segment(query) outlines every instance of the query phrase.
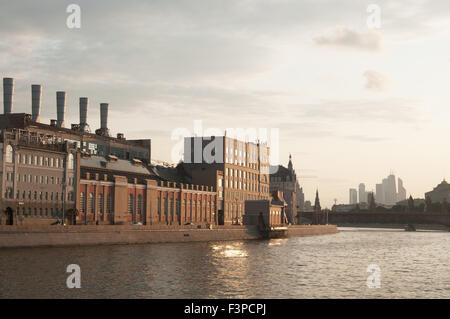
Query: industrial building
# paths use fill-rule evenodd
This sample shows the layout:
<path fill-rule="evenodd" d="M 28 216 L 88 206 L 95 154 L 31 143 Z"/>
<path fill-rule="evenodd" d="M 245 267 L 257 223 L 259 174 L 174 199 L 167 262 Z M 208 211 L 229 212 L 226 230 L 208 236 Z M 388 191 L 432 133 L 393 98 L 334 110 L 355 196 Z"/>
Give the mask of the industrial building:
<path fill-rule="evenodd" d="M 194 184 L 209 185 L 218 191 L 218 224 L 242 224 L 242 216 L 244 215 L 245 201 L 250 200 L 257 200 L 270 199 L 269 186 L 269 147 L 262 143 L 247 142 L 225 136 L 214 136 L 210 137 L 186 137 L 184 143 L 184 157 L 183 168 Z M 204 157 L 209 154 L 211 158 Z"/>

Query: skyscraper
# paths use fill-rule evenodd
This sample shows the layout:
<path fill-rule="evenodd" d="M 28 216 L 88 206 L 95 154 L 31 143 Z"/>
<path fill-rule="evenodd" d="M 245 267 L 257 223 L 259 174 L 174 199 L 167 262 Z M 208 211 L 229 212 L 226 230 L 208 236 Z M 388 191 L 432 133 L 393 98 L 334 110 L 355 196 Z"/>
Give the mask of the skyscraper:
<path fill-rule="evenodd" d="M 385 191 L 385 203 L 388 205 L 393 205 L 395 204 L 397 200 L 397 196 L 396 183 L 395 176 L 391 174 L 391 175 L 388 176 L 387 181 L 386 188 L 384 189 Z"/>
<path fill-rule="evenodd" d="M 349 204 L 357 204 L 358 200 L 357 195 L 357 190 L 353 188 L 350 188 L 349 191 Z"/>
<path fill-rule="evenodd" d="M 367 194 L 365 190 L 365 185 L 364 183 L 360 183 L 359 186 L 359 202 L 362 203 L 367 203 Z"/>
<path fill-rule="evenodd" d="M 376 184 L 376 190 L 375 199 L 376 203 L 380 203 L 380 204 L 384 203 L 384 193 L 383 184 L 379 183 L 381 184 Z"/>
<path fill-rule="evenodd" d="M 398 189 L 396 183 L 396 179 L 395 175 L 391 174 L 386 178 L 382 179 L 382 183 L 376 184 L 375 203 L 379 204 L 391 206 L 395 204 L 400 201 L 406 200 L 406 190 L 403 185 L 403 181 L 398 177 Z M 365 188 L 365 184 L 361 183 L 359 186 L 359 203 L 368 203 L 368 193 Z M 352 204 L 352 189 L 349 190 L 350 204 Z"/>
<path fill-rule="evenodd" d="M 399 178 L 398 179 L 398 189 L 397 198 L 397 202 L 401 201 L 406 200 L 406 190 L 403 185 L 403 181 Z"/>

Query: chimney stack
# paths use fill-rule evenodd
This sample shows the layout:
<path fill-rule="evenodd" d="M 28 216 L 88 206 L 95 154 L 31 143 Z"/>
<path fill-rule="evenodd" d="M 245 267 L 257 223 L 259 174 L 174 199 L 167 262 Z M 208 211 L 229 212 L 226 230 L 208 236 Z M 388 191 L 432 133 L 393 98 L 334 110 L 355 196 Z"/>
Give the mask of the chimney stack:
<path fill-rule="evenodd" d="M 108 118 L 109 104 L 107 103 L 101 103 L 100 106 L 101 128 L 100 126 L 101 130 L 106 132 L 108 128 L 107 126 Z"/>
<path fill-rule="evenodd" d="M 79 101 L 80 107 L 80 130 L 85 132 L 88 124 L 87 123 L 88 103 L 88 98 L 86 97 L 80 97 Z"/>
<path fill-rule="evenodd" d="M 3 87 L 4 107 L 4 114 L 8 114 L 12 113 L 13 109 L 13 104 L 14 84 L 14 79 L 12 78 L 3 78 Z"/>
<path fill-rule="evenodd" d="M 32 92 L 32 120 L 39 123 L 40 119 L 41 99 L 42 95 L 42 86 L 40 85 L 33 85 L 31 86 Z"/>
<path fill-rule="evenodd" d="M 57 126 L 60 127 L 64 128 L 65 127 L 64 123 L 65 119 L 66 99 L 66 92 L 62 91 L 58 91 L 57 93 L 56 91 L 57 107 Z"/>

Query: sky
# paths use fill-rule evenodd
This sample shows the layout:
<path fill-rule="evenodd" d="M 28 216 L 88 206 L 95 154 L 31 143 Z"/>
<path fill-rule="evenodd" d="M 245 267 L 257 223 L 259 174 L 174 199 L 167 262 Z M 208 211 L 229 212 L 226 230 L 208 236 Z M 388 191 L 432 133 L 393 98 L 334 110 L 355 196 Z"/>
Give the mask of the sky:
<path fill-rule="evenodd" d="M 78 123 L 78 97 L 89 96 L 88 122 L 93 131 L 100 126 L 99 103 L 110 102 L 109 126 L 113 134 L 121 132 L 128 138 L 152 138 L 152 158 L 174 163 L 173 150 L 177 142 L 171 136 L 181 128 L 193 133 L 194 121 L 202 121 L 203 129 L 252 128 L 279 129 L 279 138 L 271 149 L 275 159 L 286 165 L 290 154 L 306 199 L 314 201 L 315 189 L 319 190 L 322 207 L 330 207 L 334 203 L 349 203 L 348 190 L 363 182 L 369 191 L 391 172 L 402 179 L 408 195 L 421 198 L 445 178 L 450 179 L 449 119 L 450 31 L 450 0 L 363 1 L 303 0 L 234 0 L 76 1 L 6 1 L 0 0 L 0 76 L 15 78 L 14 112 L 31 112 L 31 84 L 43 84 L 41 123 L 57 117 L 55 91 L 67 91 L 67 123 Z M 69 28 L 67 22 L 73 12 L 66 9 L 71 3 L 80 6 L 80 28 Z M 367 22 L 374 12 L 366 10 L 372 3 L 379 8 L 379 29 Z"/>

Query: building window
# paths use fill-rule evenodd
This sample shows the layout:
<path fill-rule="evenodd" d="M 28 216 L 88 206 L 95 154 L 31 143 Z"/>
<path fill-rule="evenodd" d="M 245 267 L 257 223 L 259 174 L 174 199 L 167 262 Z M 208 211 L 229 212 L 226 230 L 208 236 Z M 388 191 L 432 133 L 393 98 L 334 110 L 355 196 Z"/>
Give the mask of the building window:
<path fill-rule="evenodd" d="M 129 194 L 128 205 L 128 213 L 132 214 L 134 211 L 134 196 L 131 194 Z"/>
<path fill-rule="evenodd" d="M 138 195 L 137 210 L 138 214 L 142 214 L 143 206 L 143 199 L 142 195 Z"/>
<path fill-rule="evenodd" d="M 164 203 L 164 210 L 165 216 L 168 216 L 168 205 L 169 207 L 168 200 L 168 195 L 167 193 Z"/>
<path fill-rule="evenodd" d="M 158 216 L 161 216 L 161 200 L 159 197 L 157 200 L 157 210 Z"/>
<path fill-rule="evenodd" d="M 74 165 L 74 160 L 73 155 L 71 152 L 68 156 L 67 162 L 68 160 L 68 166 L 67 164 L 68 169 L 73 169 Z"/>
<path fill-rule="evenodd" d="M 107 213 L 110 214 L 112 213 L 112 203 L 111 194 L 108 194 L 107 197 Z"/>
<path fill-rule="evenodd" d="M 191 206 L 191 202 L 189 199 L 187 202 L 186 211 L 186 215 L 189 219 L 191 221 L 192 219 Z"/>
<path fill-rule="evenodd" d="M 85 194 L 86 193 L 82 192 L 80 194 L 80 212 L 84 213 L 85 211 Z"/>
<path fill-rule="evenodd" d="M 99 194 L 99 199 L 98 197 L 99 205 L 99 211 L 100 213 L 104 213 L 104 196 L 103 194 Z"/>
<path fill-rule="evenodd" d="M 95 204 L 94 201 L 94 197 L 93 193 L 89 193 L 89 209 L 90 213 L 94 213 Z"/>

